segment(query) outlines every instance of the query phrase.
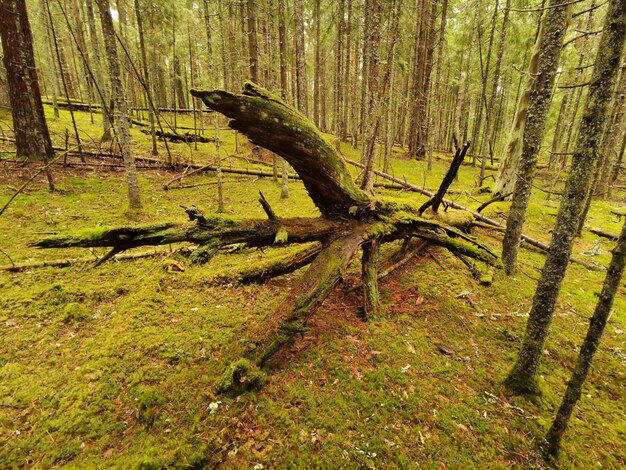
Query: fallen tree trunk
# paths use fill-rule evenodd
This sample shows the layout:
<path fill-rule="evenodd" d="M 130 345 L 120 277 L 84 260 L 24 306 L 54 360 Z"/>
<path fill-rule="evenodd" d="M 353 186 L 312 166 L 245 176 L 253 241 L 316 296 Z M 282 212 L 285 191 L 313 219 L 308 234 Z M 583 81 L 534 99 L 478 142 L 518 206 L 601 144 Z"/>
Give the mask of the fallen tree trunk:
<path fill-rule="evenodd" d="M 33 245 L 42 248 L 83 247 L 111 247 L 111 251 L 102 261 L 124 250 L 145 245 L 160 245 L 188 241 L 199 245 L 190 259 L 200 262 L 207 262 L 220 247 L 237 243 L 258 247 L 319 241 L 319 247 L 292 257 L 271 272 L 270 276 L 279 275 L 310 264 L 301 281 L 301 294 L 294 299 L 287 298 L 274 318 L 268 333 L 266 328 L 254 338 L 255 346 L 245 353 L 246 360 L 235 363 L 227 370 L 219 388 L 224 391 L 240 392 L 259 383 L 259 368 L 266 364 L 278 350 L 293 340 L 295 334 L 305 329 L 307 320 L 341 280 L 348 266 L 362 247 L 364 254 L 361 260 L 366 289 L 364 303 L 367 312 L 375 314 L 377 301 L 377 275 L 378 245 L 396 240 L 415 238 L 445 247 L 454 253 L 480 260 L 492 266 L 501 266 L 497 255 L 473 237 L 458 229 L 457 225 L 467 229 L 474 219 L 470 217 L 453 218 L 446 212 L 439 214 L 430 212 L 422 216 L 416 202 L 401 203 L 372 198 L 356 186 L 337 150 L 326 142 L 321 134 L 306 117 L 271 93 L 251 83 L 245 83 L 243 94 L 234 94 L 223 91 L 191 91 L 194 96 L 202 99 L 207 106 L 231 118 L 230 126 L 246 135 L 253 143 L 262 146 L 284 158 L 295 169 L 322 216 L 317 218 L 282 218 L 274 212 L 265 197 L 260 201 L 269 219 L 239 219 L 222 215 L 206 216 L 193 206 L 186 210 L 191 223 L 166 223 L 141 227 L 102 228 L 84 231 L 71 235 L 49 237 Z"/>
<path fill-rule="evenodd" d="M 468 212 L 473 215 L 475 219 L 495 228 L 498 230 L 506 229 L 505 225 L 498 222 L 478 212 L 461 205 L 449 199 L 443 198 L 442 201 L 450 207 Z M 422 188 L 416 185 L 378 170 L 374 170 L 374 173 L 379 176 L 395 183 L 407 189 L 431 197 L 435 196 L 435 192 Z M 550 248 L 548 244 L 524 234 L 522 234 L 522 240 L 526 241 L 529 245 L 536 247 L 545 252 Z M 603 266 L 592 264 L 575 257 L 571 257 L 570 261 L 582 265 L 591 270 L 604 270 Z M 361 168 L 365 167 L 360 163 L 344 157 L 343 160 L 349 164 Z"/>
<path fill-rule="evenodd" d="M 589 231 L 594 234 L 604 238 L 606 238 L 610 240 L 617 241 L 619 237 L 619 234 L 607 231 L 603 229 L 599 228 L 591 228 Z"/>
<path fill-rule="evenodd" d="M 208 143 L 216 141 L 211 137 L 207 137 L 189 132 L 182 134 L 179 133 L 155 130 L 155 135 L 160 138 L 164 138 L 169 140 L 171 142 L 181 142 L 185 143 L 194 142 Z M 148 135 L 151 135 L 151 131 L 146 129 L 142 129 L 141 132 Z"/>

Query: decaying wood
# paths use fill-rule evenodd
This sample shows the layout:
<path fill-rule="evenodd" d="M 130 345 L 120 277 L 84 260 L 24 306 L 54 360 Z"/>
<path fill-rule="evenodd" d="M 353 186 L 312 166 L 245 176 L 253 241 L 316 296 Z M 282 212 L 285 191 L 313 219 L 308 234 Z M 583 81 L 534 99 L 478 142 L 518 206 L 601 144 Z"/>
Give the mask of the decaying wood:
<path fill-rule="evenodd" d="M 440 205 L 447 191 L 454 180 L 469 148 L 470 144 L 468 141 L 462 148 L 457 148 L 451 164 L 441 183 L 439 188 L 435 195 L 421 206 L 419 210 L 421 214 L 427 207 L 432 207 L 433 212 L 437 212 Z"/>
<path fill-rule="evenodd" d="M 214 142 L 215 139 L 211 137 L 207 137 L 191 132 L 187 132 L 181 135 L 180 133 L 155 130 L 155 135 L 160 138 L 164 138 L 169 140 L 171 142 L 182 142 L 186 143 L 193 142 L 198 142 L 205 143 Z M 142 129 L 141 132 L 145 134 L 150 135 L 151 131 L 146 129 Z"/>
<path fill-rule="evenodd" d="M 92 257 L 77 258 L 62 259 L 22 263 L 16 263 L 9 265 L 0 266 L 0 271 L 15 272 L 19 272 L 48 267 L 63 268 L 82 264 L 87 265 L 92 265 L 97 260 Z M 125 253 L 116 255 L 112 258 L 114 261 L 135 260 L 145 258 L 171 255 L 172 251 L 158 250 L 136 253 Z M 177 253 L 189 253 L 187 248 L 176 250 Z"/>
<path fill-rule="evenodd" d="M 591 228 L 589 231 L 592 233 L 597 235 L 601 237 L 616 241 L 619 237 L 619 234 L 607 231 L 603 229 L 599 228 Z"/>
<path fill-rule="evenodd" d="M 476 220 L 482 222 L 488 226 L 494 227 L 494 230 L 499 231 L 506 229 L 505 225 L 498 222 L 478 212 L 461 205 L 451 200 L 444 198 L 443 201 L 450 207 L 468 212 L 473 215 Z M 373 170 L 376 175 L 393 182 L 409 190 L 431 197 L 433 197 L 435 193 L 411 183 L 378 170 Z M 546 253 L 549 248 L 548 244 L 524 234 L 522 234 L 522 240 Z M 591 270 L 603 270 L 604 267 L 594 264 L 589 263 L 576 257 L 571 257 L 569 261 L 582 265 Z M 344 157 L 344 161 L 351 165 L 363 168 L 362 164 Z"/>
<path fill-rule="evenodd" d="M 279 275 L 310 264 L 300 281 L 300 296 L 287 298 L 274 319 L 270 330 L 259 334 L 246 357 L 253 362 L 244 367 L 230 367 L 229 372 L 238 376 L 222 382 L 221 390 L 229 389 L 224 383 L 237 383 L 241 388 L 243 370 L 254 373 L 271 359 L 276 352 L 293 340 L 295 334 L 305 330 L 308 318 L 338 284 L 357 253 L 363 248 L 362 269 L 365 286 L 364 304 L 367 314 L 374 314 L 377 308 L 378 248 L 382 243 L 413 238 L 442 246 L 453 252 L 496 266 L 500 265 L 497 255 L 475 238 L 464 232 L 474 220 L 473 216 L 453 217 L 451 210 L 437 214 L 431 211 L 422 215 L 416 202 L 401 203 L 372 198 L 356 186 L 337 150 L 326 142 L 314 125 L 298 111 L 267 91 L 251 83 L 245 83 L 243 95 L 220 91 L 192 91 L 193 95 L 202 99 L 207 106 L 231 118 L 230 127 L 243 133 L 255 144 L 262 146 L 282 157 L 295 169 L 322 216 L 315 218 L 282 218 L 274 212 L 265 197 L 260 201 L 269 219 L 240 219 L 223 215 L 206 216 L 193 206 L 185 210 L 192 221 L 185 223 L 164 223 L 142 227 L 100 228 L 71 235 L 53 236 L 37 242 L 32 246 L 44 248 L 85 247 L 111 247 L 111 254 L 140 246 L 190 242 L 199 246 L 191 258 L 206 263 L 218 248 L 238 243 L 256 247 L 318 242 L 315 247 L 303 250 L 266 273 L 260 272 L 249 274 L 248 278 Z M 477 213 L 479 219 L 492 221 Z M 201 169 L 211 170 L 210 164 Z M 404 182 L 393 180 L 403 186 Z"/>

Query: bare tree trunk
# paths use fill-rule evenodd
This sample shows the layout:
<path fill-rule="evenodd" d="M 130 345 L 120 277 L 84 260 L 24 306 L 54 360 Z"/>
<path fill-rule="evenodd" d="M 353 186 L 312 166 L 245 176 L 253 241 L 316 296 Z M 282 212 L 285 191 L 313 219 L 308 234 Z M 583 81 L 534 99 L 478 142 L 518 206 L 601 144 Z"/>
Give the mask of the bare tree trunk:
<path fill-rule="evenodd" d="M 446 49 L 445 46 L 445 34 L 447 18 L 448 0 L 443 0 L 438 40 L 438 50 L 437 59 L 435 63 L 435 79 L 434 83 L 435 87 L 435 102 L 439 103 L 442 101 L 443 89 L 441 81 L 441 73 L 443 58 Z M 439 109 L 439 116 L 434 134 L 436 134 L 432 144 L 440 146 L 442 142 L 442 136 L 445 132 L 443 121 L 444 114 L 443 109 Z M 431 106 L 431 123 L 435 122 L 433 109 Z"/>
<path fill-rule="evenodd" d="M 247 0 L 247 24 L 248 28 L 247 35 L 248 33 L 249 65 L 250 77 L 253 82 L 258 83 L 259 76 L 258 75 L 258 51 L 257 38 L 256 23 L 255 4 L 254 0 Z"/>
<path fill-rule="evenodd" d="M 580 217 L 598 157 L 598 146 L 601 140 L 602 132 L 626 37 L 626 25 L 622 20 L 626 14 L 626 1 L 611 2 L 607 13 L 593 72 L 589 92 L 573 157 L 570 173 L 555 224 L 553 237 L 546 261 L 535 294 L 530 312 L 523 343 L 516 363 L 506 381 L 508 388 L 516 393 L 537 393 L 536 379 L 540 360 L 557 299 L 569 260 Z M 563 6 L 554 10 L 567 8 Z"/>
<path fill-rule="evenodd" d="M 321 46 L 320 41 L 320 4 L 321 0 L 315 0 L 314 7 L 315 42 L 315 53 L 314 76 L 314 86 L 313 109 L 313 120 L 316 126 L 320 129 L 320 92 L 321 58 L 320 50 Z"/>
<path fill-rule="evenodd" d="M 116 36 L 111 15 L 109 0 L 95 0 L 99 8 L 111 83 L 111 91 L 115 104 L 115 114 L 116 134 L 123 158 L 126 171 L 129 202 L 131 209 L 139 209 L 141 204 L 138 181 L 138 175 L 132 150 L 128 116 L 126 110 L 126 105 L 123 94 L 119 60 L 117 55 Z"/>
<path fill-rule="evenodd" d="M 279 38 L 280 79 L 281 95 L 282 99 L 287 99 L 288 95 L 287 72 L 287 47 L 286 38 L 285 15 L 285 11 L 284 0 L 278 0 L 278 16 Z M 282 166 L 281 199 L 285 199 L 289 197 L 288 175 L 288 162 L 281 158 Z"/>
<path fill-rule="evenodd" d="M 367 82 L 363 84 L 368 88 L 366 94 L 368 101 L 363 118 L 364 120 L 364 130 L 362 146 L 362 155 L 361 159 L 365 167 L 361 188 L 370 194 L 373 189 L 374 177 L 373 173 L 375 153 L 374 151 L 377 133 L 379 93 L 379 54 L 381 33 L 382 17 L 382 0 L 369 0 L 369 6 L 365 14 L 369 17 L 367 33 L 365 40 L 367 44 L 366 50 L 368 54 Z"/>
<path fill-rule="evenodd" d="M 307 82 L 306 71 L 305 45 L 304 38 L 303 0 L 294 0 L 294 7 L 295 37 L 296 51 L 295 55 L 296 61 L 296 77 L 297 99 L 298 108 L 303 114 L 308 116 Z"/>
<path fill-rule="evenodd" d="M 518 175 L 513 192 L 513 200 L 507 220 L 507 229 L 504 237 L 502 256 L 505 271 L 510 275 L 514 273 L 517 259 L 522 230 L 530 197 L 537 159 L 544 132 L 546 119 L 549 108 L 553 86 L 561 51 L 563 41 L 571 14 L 571 6 L 563 0 L 551 0 L 545 17 L 544 34 L 538 44 L 539 57 L 537 78 L 533 81 L 530 91 L 527 117 L 523 135 L 522 148 Z"/>
<path fill-rule="evenodd" d="M 487 106 L 486 115 L 485 133 L 483 138 L 487 145 L 483 152 L 488 152 L 490 156 L 492 165 L 495 141 L 494 137 L 497 117 L 494 116 L 496 109 L 496 101 L 499 85 L 501 68 L 504 49 L 507 40 L 508 26 L 509 22 L 510 0 L 506 0 L 506 4 L 504 10 L 504 16 L 502 22 L 502 27 L 494 71 L 492 86 L 489 101 Z M 484 170 L 481 166 L 481 179 L 484 179 Z"/>
<path fill-rule="evenodd" d="M 479 140 L 480 129 L 482 124 L 483 108 L 485 108 L 485 129 L 489 126 L 490 114 L 491 109 L 487 109 L 486 97 L 487 95 L 487 85 L 489 77 L 493 44 L 497 20 L 497 13 L 500 0 L 496 0 L 489 39 L 486 62 L 483 69 L 481 46 L 482 43 L 481 34 L 482 36 L 480 24 L 478 30 L 480 69 L 481 77 L 482 81 L 481 94 L 479 99 L 478 116 L 474 127 L 474 131 L 472 139 L 472 145 L 475 151 L 482 155 L 479 183 L 482 187 L 482 181 L 484 177 L 486 164 L 486 152 L 484 146 L 484 140 L 485 134 L 483 134 L 483 139 Z"/>
<path fill-rule="evenodd" d="M 52 80 L 52 100 L 54 111 L 54 116 L 59 119 L 60 115 L 57 97 L 60 95 L 61 84 L 60 86 L 59 80 L 61 72 L 57 68 L 56 61 L 53 60 L 51 64 Z M 51 23 L 47 14 L 43 14 L 43 20 L 45 29 L 46 41 L 47 44 L 49 57 L 55 57 L 55 48 L 51 30 Z M 41 0 L 41 7 L 42 11 L 46 11 L 45 2 Z"/>
<path fill-rule="evenodd" d="M 102 69 L 103 69 L 100 46 L 97 32 L 93 7 L 93 0 L 86 0 L 87 16 L 87 20 L 90 34 L 91 52 L 93 55 L 93 61 L 92 61 L 95 78 L 101 91 L 99 95 L 101 97 L 102 117 L 102 122 L 103 134 L 101 138 L 102 142 L 111 140 L 111 129 L 110 112 L 108 110 L 107 96 L 109 95 L 107 82 L 104 78 Z"/>
<path fill-rule="evenodd" d="M 350 92 L 349 90 L 351 77 L 351 43 L 352 36 L 353 0 L 347 0 L 347 20 L 344 27 L 344 33 L 346 38 L 344 50 L 345 50 L 345 60 L 343 64 L 343 84 L 339 92 L 346 96 L 348 96 Z M 346 141 L 351 118 L 353 119 L 354 113 L 350 111 L 349 101 L 344 100 L 343 105 L 343 112 L 341 120 L 341 141 Z"/>
<path fill-rule="evenodd" d="M 152 155 L 157 156 L 158 152 L 155 129 L 155 121 L 151 95 L 151 88 L 148 70 L 147 56 L 141 11 L 139 4 L 139 0 L 134 0 L 134 6 L 137 24 L 141 56 L 141 60 L 145 93 L 150 127 L 152 146 Z"/>
<path fill-rule="evenodd" d="M 208 66 L 207 70 L 207 74 L 209 78 L 209 83 L 214 83 L 213 78 L 213 51 L 212 42 L 211 19 L 210 21 L 211 15 L 209 5 L 209 0 L 203 0 L 203 16 L 205 29 L 207 40 L 207 62 Z M 224 54 L 221 59 L 223 63 L 226 61 L 226 57 Z M 224 32 L 222 29 L 222 35 Z"/>
<path fill-rule="evenodd" d="M 620 149 L 620 139 L 625 129 L 624 123 L 626 120 L 626 61 L 625 59 L 621 69 L 621 76 L 614 96 L 613 105 L 612 119 L 606 129 L 603 137 L 601 149 L 602 155 L 598 184 L 596 190 L 596 194 L 602 197 L 610 195 L 611 176 L 618 161 L 619 157 L 618 153 Z"/>

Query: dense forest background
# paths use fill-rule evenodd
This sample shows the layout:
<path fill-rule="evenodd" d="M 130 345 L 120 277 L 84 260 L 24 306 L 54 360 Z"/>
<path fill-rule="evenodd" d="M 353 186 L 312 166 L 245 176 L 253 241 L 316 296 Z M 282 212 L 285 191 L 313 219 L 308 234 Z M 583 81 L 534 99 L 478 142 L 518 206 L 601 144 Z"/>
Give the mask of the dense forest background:
<path fill-rule="evenodd" d="M 292 101 L 322 129 L 356 145 L 371 120 L 375 120 L 380 163 L 388 161 L 392 144 L 407 146 L 412 156 L 423 158 L 436 150 L 449 150 L 466 141 L 471 141 L 470 155 L 487 155 L 490 165 L 505 153 L 526 80 L 544 3 L 539 1 L 351 1 L 316 1 L 148 2 L 119 1 L 110 8 L 115 22 L 125 99 L 129 107 L 145 114 L 152 109 L 201 109 L 201 104 L 187 93 L 190 88 L 238 90 L 247 78 Z M 42 92 L 51 101 L 75 99 L 94 107 L 111 101 L 98 8 L 92 2 L 28 2 Z M 552 169 L 565 168 L 574 144 L 607 4 L 593 1 L 574 2 L 573 13 L 560 58 L 540 155 L 541 162 Z M 612 113 L 606 145 L 622 151 L 624 146 L 623 101 L 616 98 Z M 621 154 L 602 167 L 601 191 L 614 181 L 621 162 Z M 0 98 L 7 104 L 7 89 L 3 79 Z M 615 93 L 623 93 L 625 79 Z M 70 142 L 77 140 L 71 132 Z"/>

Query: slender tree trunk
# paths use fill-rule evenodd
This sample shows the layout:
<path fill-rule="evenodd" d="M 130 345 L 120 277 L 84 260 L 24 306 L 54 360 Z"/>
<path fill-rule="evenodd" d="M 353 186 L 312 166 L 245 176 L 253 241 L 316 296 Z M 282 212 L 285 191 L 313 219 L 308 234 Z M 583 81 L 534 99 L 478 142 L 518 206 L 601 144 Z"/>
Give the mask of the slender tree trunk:
<path fill-rule="evenodd" d="M 144 85 L 144 90 L 146 97 L 146 101 L 151 134 L 152 148 L 152 155 L 157 156 L 158 152 L 155 129 L 155 120 L 152 105 L 150 79 L 148 71 L 148 66 L 142 16 L 139 4 L 139 0 L 134 0 L 134 6 L 137 24 L 141 56 L 141 61 Z"/>
<path fill-rule="evenodd" d="M 304 33 L 303 0 L 294 0 L 294 7 L 295 36 L 296 50 L 296 78 L 297 100 L 298 108 L 304 115 L 308 115 L 307 83 Z"/>
<path fill-rule="evenodd" d="M 345 52 L 345 60 L 343 63 L 343 80 L 342 85 L 339 89 L 341 94 L 349 97 L 350 89 L 350 79 L 354 80 L 351 76 L 351 52 L 352 30 L 353 8 L 353 0 L 347 0 L 347 19 L 344 26 L 345 46 L 343 49 Z M 351 118 L 353 119 L 354 113 L 350 111 L 350 107 L 347 100 L 343 100 L 343 112 L 341 120 L 341 141 L 346 141 Z M 339 21 L 343 23 L 343 18 Z"/>
<path fill-rule="evenodd" d="M 334 79 L 333 112 L 333 128 L 337 138 L 340 142 L 344 140 L 342 118 L 343 115 L 342 106 L 344 98 L 342 91 L 342 69 L 344 22 L 344 0 L 339 0 L 337 4 L 337 28 L 334 54 L 335 62 Z"/>
<path fill-rule="evenodd" d="M 315 53 L 314 76 L 314 86 L 313 109 L 313 119 L 315 124 L 319 129 L 320 125 L 320 86 L 321 64 L 321 57 L 320 50 L 321 46 L 320 41 L 320 4 L 321 0 L 315 0 L 314 7 L 315 42 Z"/>
<path fill-rule="evenodd" d="M 602 335 L 611 312 L 612 305 L 624 272 L 626 257 L 626 222 L 613 252 L 612 258 L 594 314 L 591 319 L 585 339 L 581 347 L 576 365 L 553 423 L 546 436 L 547 445 L 545 451 L 550 457 L 557 457 L 560 448 L 562 437 L 568 426 L 570 418 L 576 403 L 580 400 L 583 386 L 591 366 L 592 359 L 599 346 Z"/>
<path fill-rule="evenodd" d="M 55 117 L 59 118 L 60 116 L 57 97 L 60 95 L 61 86 L 59 82 L 59 78 L 61 73 L 58 69 L 56 61 L 53 60 L 51 64 L 52 80 L 52 99 Z M 43 19 L 45 30 L 46 40 L 48 51 L 48 57 L 55 57 L 55 48 L 51 30 L 51 24 L 47 14 L 43 14 Z M 46 12 L 45 0 L 41 0 L 41 11 Z"/>
<path fill-rule="evenodd" d="M 375 155 L 375 144 L 377 133 L 379 93 L 379 54 L 381 34 L 382 18 L 382 0 L 369 0 L 369 7 L 365 12 L 369 17 L 367 35 L 365 40 L 368 44 L 366 48 L 368 56 L 367 82 L 363 85 L 367 87 L 366 95 L 368 99 L 364 117 L 364 130 L 362 146 L 362 161 L 365 166 L 364 175 L 361 188 L 370 194 L 373 190 L 374 176 L 373 172 Z"/>
<path fill-rule="evenodd" d="M 538 72 L 537 78 L 533 81 L 530 92 L 527 116 L 522 143 L 522 149 L 519 168 L 519 175 L 516 180 L 513 192 L 513 201 L 508 215 L 507 226 L 503 242 L 502 260 L 507 274 L 514 274 L 520 242 L 533 182 L 539 149 L 542 141 L 553 88 L 554 81 L 559 61 L 563 41 L 571 14 L 571 4 L 564 0 L 551 0 L 546 15 L 543 38 L 539 43 Z"/>
<path fill-rule="evenodd" d="M 434 92 L 435 102 L 440 103 L 442 100 L 443 91 L 442 93 L 441 73 L 443 57 L 446 50 L 445 45 L 445 34 L 447 18 L 448 0 L 443 0 L 439 33 L 438 40 L 438 50 L 437 59 L 435 63 L 435 94 Z M 442 142 L 442 136 L 445 132 L 443 124 L 444 114 L 443 109 L 438 109 L 439 119 L 434 119 L 434 108 L 431 106 L 431 123 L 437 122 L 435 132 L 434 145 L 441 146 Z"/>
<path fill-rule="evenodd" d="M 522 346 L 517 361 L 507 379 L 507 386 L 516 393 L 536 393 L 536 379 L 540 360 L 557 299 L 569 260 L 580 217 L 598 157 L 598 150 L 606 115 L 625 42 L 626 32 L 626 25 L 623 20 L 626 15 L 626 1 L 621 0 L 609 3 L 609 8 L 607 13 L 593 72 L 589 92 L 573 157 L 570 173 L 556 220 L 552 242 L 533 301 Z"/>
<path fill-rule="evenodd" d="M 212 40 L 211 23 L 210 19 L 211 17 L 209 5 L 209 0 L 203 0 L 203 12 L 204 22 L 207 40 L 207 74 L 209 79 L 209 83 L 214 83 L 213 78 L 213 55 Z M 223 55 L 221 59 L 223 63 L 226 61 L 226 57 Z M 222 35 L 224 32 L 222 29 Z"/>
<path fill-rule="evenodd" d="M 256 25 L 255 2 L 254 0 L 247 0 L 247 20 L 248 32 L 247 30 L 248 38 L 249 60 L 249 73 L 250 79 L 257 84 L 259 79 L 258 70 L 258 53 L 257 36 Z"/>
<path fill-rule="evenodd" d="M 604 133 L 601 149 L 602 155 L 597 189 L 595 193 L 601 197 L 610 195 L 611 176 L 619 158 L 618 153 L 620 149 L 620 139 L 625 128 L 624 122 L 626 122 L 626 59 L 622 66 L 620 79 L 614 96 L 612 118 Z"/>
<path fill-rule="evenodd" d="M 281 96 L 285 101 L 288 97 L 287 68 L 287 47 L 286 38 L 285 15 L 285 11 L 284 0 L 278 0 L 278 17 L 279 39 L 280 78 Z M 288 165 L 287 161 L 281 158 L 282 166 L 281 200 L 289 197 L 288 174 Z"/>
<path fill-rule="evenodd" d="M 97 32 L 93 7 L 93 0 L 86 0 L 87 16 L 91 46 L 91 52 L 93 55 L 93 61 L 92 61 L 95 78 L 101 91 L 100 98 L 101 96 L 102 118 L 102 124 L 103 134 L 101 138 L 102 141 L 110 141 L 112 137 L 111 130 L 110 112 L 108 110 L 107 96 L 109 95 L 107 82 L 104 78 L 100 44 Z"/>
<path fill-rule="evenodd" d="M 131 138 L 129 130 L 129 121 L 126 109 L 126 104 L 123 94 L 119 60 L 117 54 L 116 36 L 111 15 L 109 0 L 96 0 L 99 8 L 111 84 L 111 91 L 115 104 L 115 114 L 116 134 L 124 162 L 126 172 L 129 202 L 131 209 L 139 209 L 141 204 L 138 181 L 138 176 L 131 144 Z"/>
<path fill-rule="evenodd" d="M 512 0 L 506 0 L 506 4 L 504 10 L 504 14 L 502 22 L 502 27 L 494 71 L 491 91 L 486 112 L 486 118 L 485 133 L 483 138 L 487 145 L 484 151 L 489 153 L 493 165 L 493 157 L 495 141 L 493 137 L 497 119 L 494 115 L 496 111 L 496 101 L 500 79 L 502 60 L 508 32 L 510 4 Z M 484 170 L 481 168 L 481 179 L 484 178 Z"/>
<path fill-rule="evenodd" d="M 475 151 L 482 155 L 481 164 L 480 177 L 479 181 L 481 186 L 484 177 L 486 164 L 486 152 L 484 146 L 484 134 L 479 144 L 479 136 L 482 123 L 483 109 L 485 107 L 485 131 L 489 126 L 489 120 L 493 117 L 489 114 L 492 110 L 487 108 L 486 95 L 487 97 L 487 86 L 491 64 L 493 44 L 497 21 L 497 13 L 500 0 L 496 0 L 489 39 L 486 61 L 484 68 L 482 62 L 482 52 L 480 52 L 480 47 L 482 43 L 481 36 L 481 28 L 478 28 L 480 69 L 482 83 L 481 94 L 479 100 L 479 111 L 472 139 L 472 144 Z"/>

